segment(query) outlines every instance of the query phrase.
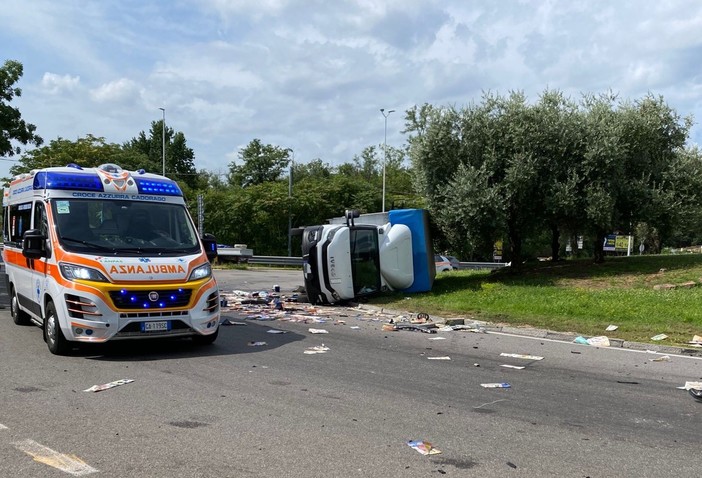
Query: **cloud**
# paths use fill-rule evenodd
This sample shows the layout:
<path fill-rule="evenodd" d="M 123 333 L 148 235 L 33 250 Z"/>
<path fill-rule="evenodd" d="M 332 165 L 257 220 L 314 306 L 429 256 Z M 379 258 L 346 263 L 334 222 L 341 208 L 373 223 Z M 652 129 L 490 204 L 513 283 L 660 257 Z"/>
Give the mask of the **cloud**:
<path fill-rule="evenodd" d="M 80 76 L 61 75 L 45 72 L 42 78 L 41 84 L 45 91 L 51 94 L 58 94 L 63 92 L 76 90 L 80 83 Z"/>
<path fill-rule="evenodd" d="M 122 102 L 130 100 L 134 100 L 138 98 L 140 94 L 140 88 L 136 82 L 126 78 L 122 78 L 117 80 L 104 84 L 90 91 L 91 99 L 97 102 Z"/>

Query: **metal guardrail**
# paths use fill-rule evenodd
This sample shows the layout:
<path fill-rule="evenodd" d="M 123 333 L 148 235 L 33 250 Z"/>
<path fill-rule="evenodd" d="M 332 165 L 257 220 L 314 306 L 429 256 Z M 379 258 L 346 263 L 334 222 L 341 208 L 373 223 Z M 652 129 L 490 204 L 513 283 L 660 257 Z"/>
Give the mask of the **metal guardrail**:
<path fill-rule="evenodd" d="M 302 257 L 268 256 L 253 256 L 248 259 L 248 263 L 260 265 L 281 266 L 302 266 Z M 460 262 L 460 269 L 498 269 L 506 266 L 507 264 L 503 263 L 487 262 Z"/>

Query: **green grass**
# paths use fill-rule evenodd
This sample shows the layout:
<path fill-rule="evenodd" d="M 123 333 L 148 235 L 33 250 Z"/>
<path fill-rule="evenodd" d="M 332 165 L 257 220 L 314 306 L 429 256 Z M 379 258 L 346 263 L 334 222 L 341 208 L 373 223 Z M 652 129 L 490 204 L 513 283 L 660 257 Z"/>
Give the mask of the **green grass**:
<path fill-rule="evenodd" d="M 525 325 L 557 331 L 571 332 L 588 336 L 605 335 L 611 338 L 673 345 L 685 345 L 696 334 L 702 336 L 702 255 L 609 257 L 603 265 L 581 260 L 554 263 L 544 262 L 528 265 L 518 273 L 505 269 L 494 272 L 460 271 L 438 274 L 431 292 L 420 294 L 391 293 L 372 299 L 372 303 L 411 312 L 423 312 L 446 317 L 460 317 L 516 325 Z M 678 288 L 671 290 L 654 290 L 654 286 L 660 284 L 679 284 L 691 281 L 698 283 L 694 288 Z M 651 342 L 650 337 L 664 332 L 669 338 L 661 342 Z M 615 332 L 606 332 L 605 328 L 611 324 L 620 326 Z"/>

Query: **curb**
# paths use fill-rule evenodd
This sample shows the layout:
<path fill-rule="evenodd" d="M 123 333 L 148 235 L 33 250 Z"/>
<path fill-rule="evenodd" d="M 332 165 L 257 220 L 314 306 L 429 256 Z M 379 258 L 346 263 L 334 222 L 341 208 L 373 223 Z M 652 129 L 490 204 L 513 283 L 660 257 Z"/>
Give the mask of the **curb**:
<path fill-rule="evenodd" d="M 431 315 L 436 323 L 451 325 L 474 325 L 486 332 L 495 332 L 506 333 L 528 337 L 540 338 L 568 342 L 572 342 L 581 334 L 554 331 L 529 327 L 518 327 L 468 319 L 445 318 Z M 665 354 L 674 354 L 702 358 L 702 348 L 689 348 L 677 346 L 643 343 L 614 338 L 609 338 L 611 348 L 619 348 L 643 351 L 650 351 Z M 400 316 L 415 315 L 406 311 L 400 311 L 367 304 L 356 304 L 357 308 L 374 312 Z"/>

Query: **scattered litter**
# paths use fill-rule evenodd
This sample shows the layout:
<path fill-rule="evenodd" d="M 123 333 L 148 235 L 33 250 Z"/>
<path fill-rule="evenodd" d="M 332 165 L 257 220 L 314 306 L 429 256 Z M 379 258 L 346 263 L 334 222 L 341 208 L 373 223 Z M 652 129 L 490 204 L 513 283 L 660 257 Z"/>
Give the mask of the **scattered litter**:
<path fill-rule="evenodd" d="M 694 389 L 690 389 L 689 392 L 692 397 L 696 400 L 700 402 L 702 402 L 702 390 Z"/>
<path fill-rule="evenodd" d="M 360 329 L 360 326 L 351 326 L 348 328 L 353 329 Z"/>
<path fill-rule="evenodd" d="M 474 363 L 473 366 L 476 367 L 480 367 L 480 364 L 478 363 Z"/>
<path fill-rule="evenodd" d="M 694 335 L 693 338 L 688 344 L 692 345 L 696 347 L 702 347 L 702 336 L 696 335 Z"/>
<path fill-rule="evenodd" d="M 501 356 L 531 360 L 542 360 L 543 358 L 544 357 L 532 355 L 519 354 L 507 353 L 502 353 L 500 354 Z"/>
<path fill-rule="evenodd" d="M 244 322 L 233 321 L 227 318 L 224 318 L 220 323 L 220 325 L 227 326 L 245 326 L 249 325 Z"/>
<path fill-rule="evenodd" d="M 508 383 L 484 383 L 480 385 L 484 388 L 511 388 L 511 385 Z"/>
<path fill-rule="evenodd" d="M 581 352 L 577 351 L 571 351 L 572 354 L 581 354 Z"/>
<path fill-rule="evenodd" d="M 271 329 L 267 330 L 267 333 L 272 334 L 283 334 L 288 333 L 287 331 L 275 329 Z"/>
<path fill-rule="evenodd" d="M 610 342 L 607 336 L 597 336 L 596 337 L 592 337 L 588 339 L 587 338 L 587 343 L 592 346 L 606 347 L 610 347 Z"/>
<path fill-rule="evenodd" d="M 324 329 L 309 328 L 308 331 L 313 334 L 328 334 L 328 331 Z"/>
<path fill-rule="evenodd" d="M 410 441 L 406 443 L 418 452 L 423 455 L 428 455 L 441 454 L 441 451 L 433 446 L 432 444 L 426 441 L 419 440 L 415 441 Z"/>
<path fill-rule="evenodd" d="M 315 346 L 307 348 L 304 352 L 304 354 L 321 354 L 325 353 L 331 349 L 327 347 L 323 344 L 320 346 Z"/>
<path fill-rule="evenodd" d="M 649 359 L 649 361 L 656 362 L 670 361 L 670 356 L 666 355 L 661 356 L 656 358 Z"/>
<path fill-rule="evenodd" d="M 130 383 L 135 381 L 132 379 L 123 379 L 115 381 L 106 384 L 98 385 L 94 385 L 89 388 L 84 390 L 84 392 L 97 392 L 106 390 L 111 388 Z"/>
<path fill-rule="evenodd" d="M 617 383 L 624 384 L 638 384 L 640 383 L 636 381 L 632 381 L 618 380 Z"/>
<path fill-rule="evenodd" d="M 617 330 L 619 326 L 615 325 L 609 325 L 606 329 L 606 331 L 613 331 Z"/>
<path fill-rule="evenodd" d="M 444 340 L 447 338 L 445 337 L 440 336 L 438 337 L 432 337 L 428 339 L 430 340 Z"/>
<path fill-rule="evenodd" d="M 687 381 L 684 386 L 680 387 L 676 387 L 679 389 L 688 390 L 693 390 L 691 389 L 698 390 L 702 390 L 702 381 L 697 381 L 693 382 L 691 381 Z"/>
<path fill-rule="evenodd" d="M 419 324 L 421 325 L 413 324 L 384 324 L 383 330 L 395 330 L 393 331 L 401 330 L 420 331 L 420 332 L 433 334 L 437 332 L 435 324 Z M 384 326 L 388 325 L 393 328 L 388 329 Z"/>
<path fill-rule="evenodd" d="M 416 324 L 419 323 L 425 323 L 430 321 L 430 317 L 429 314 L 425 313 L 418 313 L 415 319 L 412 319 L 411 322 Z"/>
<path fill-rule="evenodd" d="M 518 366 L 506 364 L 502 364 L 501 367 L 513 369 L 521 370 L 525 368 L 524 366 Z"/>
<path fill-rule="evenodd" d="M 383 324 L 382 326 L 382 330 L 385 331 L 396 331 L 397 329 L 395 325 L 393 324 Z"/>
<path fill-rule="evenodd" d="M 432 360 L 450 360 L 452 359 L 448 356 L 434 356 L 432 357 L 427 357 L 427 359 Z"/>
<path fill-rule="evenodd" d="M 585 337 L 579 336 L 575 338 L 573 342 L 576 343 L 584 345 L 590 345 L 588 341 Z"/>
<path fill-rule="evenodd" d="M 256 347 L 261 346 L 266 346 L 267 344 L 267 342 L 263 341 L 252 341 L 247 343 L 248 346 L 252 346 Z"/>
<path fill-rule="evenodd" d="M 517 468 L 517 465 L 513 464 L 515 463 L 510 462 L 506 462 L 507 465 L 512 468 L 515 469 Z"/>
<path fill-rule="evenodd" d="M 651 336 L 651 340 L 658 341 L 668 338 L 669 337 L 665 334 L 659 334 L 652 337 Z"/>
<path fill-rule="evenodd" d="M 443 332 L 450 332 L 455 330 L 452 326 L 448 325 L 447 325 L 440 327 L 436 330 Z"/>

